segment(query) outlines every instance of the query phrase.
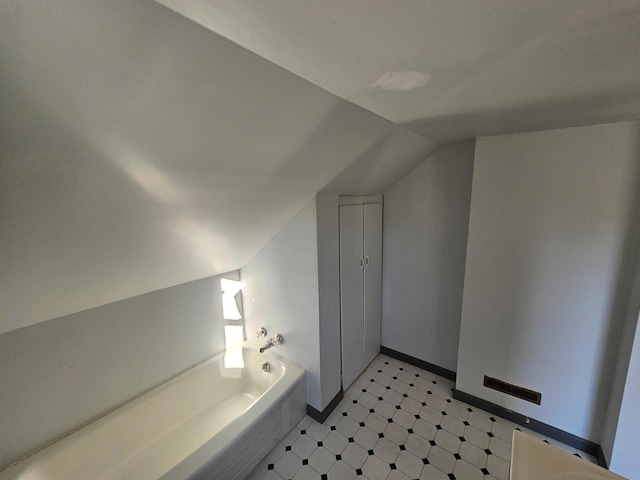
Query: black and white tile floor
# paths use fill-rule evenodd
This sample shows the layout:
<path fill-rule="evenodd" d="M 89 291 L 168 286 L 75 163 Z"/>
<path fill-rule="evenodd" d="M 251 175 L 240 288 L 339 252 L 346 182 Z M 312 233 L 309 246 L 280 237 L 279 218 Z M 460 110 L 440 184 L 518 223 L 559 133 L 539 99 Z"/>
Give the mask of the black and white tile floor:
<path fill-rule="evenodd" d="M 508 480 L 513 428 L 525 429 L 501 418 L 453 399 L 452 394 L 453 382 L 387 356 L 380 354 L 345 393 L 345 397 L 323 425 L 306 416 L 249 476 L 249 480 L 347 480 L 351 479 L 388 480 L 422 479 L 439 480 Z M 589 461 L 596 462 L 595 458 L 533 432 L 526 431 Z"/>

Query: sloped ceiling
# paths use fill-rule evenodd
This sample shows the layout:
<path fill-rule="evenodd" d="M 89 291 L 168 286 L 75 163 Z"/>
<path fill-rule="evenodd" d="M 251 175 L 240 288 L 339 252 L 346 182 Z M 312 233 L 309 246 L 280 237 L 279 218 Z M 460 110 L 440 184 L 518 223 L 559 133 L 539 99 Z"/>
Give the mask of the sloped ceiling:
<path fill-rule="evenodd" d="M 437 144 L 339 98 L 153 1 L 51 0 L 9 1 L 0 3 L 0 333 L 142 293 L 241 268 L 309 199 L 338 176 L 342 193 L 377 193 L 433 152 Z M 364 176 L 348 167 L 353 164 L 368 171 Z"/>
<path fill-rule="evenodd" d="M 640 2 L 636 0 L 409 0 L 387 1 L 353 0 L 282 1 L 243 0 L 157 0 L 241 45 L 335 94 L 427 137 L 439 141 L 451 141 L 481 136 L 633 119 L 640 118 Z"/>

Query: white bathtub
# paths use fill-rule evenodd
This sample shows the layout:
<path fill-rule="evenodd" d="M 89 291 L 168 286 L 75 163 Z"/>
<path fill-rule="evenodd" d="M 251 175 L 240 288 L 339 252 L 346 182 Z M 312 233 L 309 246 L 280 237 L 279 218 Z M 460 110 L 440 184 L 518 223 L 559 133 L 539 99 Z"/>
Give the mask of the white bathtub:
<path fill-rule="evenodd" d="M 268 352 L 262 354 L 247 344 L 243 350 L 244 369 L 224 369 L 223 355 L 217 356 L 171 380 L 7 469 L 0 473 L 0 480 L 17 479 L 23 480 L 172 479 L 242 479 L 252 470 L 304 415 L 306 404 L 305 372 L 301 368 Z M 261 363 L 266 360 L 271 364 L 271 372 L 262 372 Z"/>

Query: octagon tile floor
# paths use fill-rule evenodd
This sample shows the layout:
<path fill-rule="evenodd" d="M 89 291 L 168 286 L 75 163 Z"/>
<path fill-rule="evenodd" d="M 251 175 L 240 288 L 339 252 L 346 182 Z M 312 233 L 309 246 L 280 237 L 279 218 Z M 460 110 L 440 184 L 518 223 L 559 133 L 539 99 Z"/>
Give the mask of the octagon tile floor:
<path fill-rule="evenodd" d="M 249 476 L 249 480 L 347 480 L 351 479 L 374 480 L 395 480 L 418 479 L 441 480 L 508 480 L 512 432 L 518 428 L 596 464 L 594 457 L 452 398 L 454 382 L 387 356 L 381 353 L 345 392 L 344 398 L 323 425 L 307 416 L 277 445 Z"/>

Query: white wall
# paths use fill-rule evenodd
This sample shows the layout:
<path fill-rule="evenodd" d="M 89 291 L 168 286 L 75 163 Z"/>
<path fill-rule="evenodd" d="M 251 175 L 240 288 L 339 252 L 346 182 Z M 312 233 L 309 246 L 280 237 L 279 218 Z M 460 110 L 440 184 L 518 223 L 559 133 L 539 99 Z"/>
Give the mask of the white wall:
<path fill-rule="evenodd" d="M 321 393 L 320 411 L 324 410 L 341 388 L 340 374 L 341 370 L 341 354 L 336 352 L 336 348 L 340 349 L 341 341 L 340 270 L 339 231 L 339 196 L 335 194 L 318 194 L 316 198 L 317 214 L 319 309 L 320 355 Z"/>
<path fill-rule="evenodd" d="M 243 300 L 247 338 L 261 344 L 265 339 L 256 339 L 254 333 L 260 326 L 265 326 L 269 339 L 278 333 L 284 336 L 284 344 L 273 348 L 273 353 L 281 355 L 295 362 L 307 370 L 307 403 L 321 411 L 320 346 L 318 280 L 318 263 L 316 201 L 313 197 L 241 270 L 241 278 L 247 285 L 243 290 Z M 333 353 L 339 356 L 339 343 Z"/>
<path fill-rule="evenodd" d="M 193 365 L 223 350 L 224 344 L 220 278 L 239 279 L 238 271 L 146 294 L 24 328 L 0 335 L 0 433 L 0 469 L 34 449 L 55 440 L 62 435 Z"/>
<path fill-rule="evenodd" d="M 383 291 L 382 300 L 382 345 L 450 370 L 456 371 L 461 311 L 474 149 L 474 141 L 442 147 L 384 193 Z"/>
<path fill-rule="evenodd" d="M 638 431 L 640 431 L 640 379 L 640 328 L 636 328 L 633 343 L 633 348 L 628 367 L 621 406 L 619 413 L 618 425 L 611 459 L 609 463 L 611 470 L 630 479 L 640 478 L 640 466 L 638 462 Z"/>
<path fill-rule="evenodd" d="M 385 173 L 410 168 L 434 143 L 335 96 L 152 1 L 26 0 L 0 3 L 2 30 L 0 85 L 1 130 L 0 149 L 0 333 L 139 294 L 240 268 L 315 194 L 354 161 L 366 167 L 370 161 Z"/>
<path fill-rule="evenodd" d="M 630 260 L 635 257 L 628 244 L 636 200 L 639 168 L 640 124 L 629 122 L 477 139 L 475 157 L 458 365 L 458 389 L 595 442 L 599 442 L 614 369 L 615 355 L 631 283 Z M 484 374 L 542 392 L 542 402 L 539 406 L 484 388 L 482 384 Z"/>

